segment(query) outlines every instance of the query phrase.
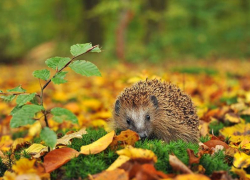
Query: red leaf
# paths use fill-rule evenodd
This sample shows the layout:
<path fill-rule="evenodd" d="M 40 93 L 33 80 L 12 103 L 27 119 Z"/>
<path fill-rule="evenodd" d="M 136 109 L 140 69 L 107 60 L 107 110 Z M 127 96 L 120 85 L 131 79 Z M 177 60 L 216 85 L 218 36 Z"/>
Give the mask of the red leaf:
<path fill-rule="evenodd" d="M 71 148 L 59 148 L 61 149 L 56 149 L 48 153 L 44 158 L 44 164 L 46 171 L 46 172 L 50 172 L 54 170 L 63 165 L 73 158 L 78 156 L 79 154 L 79 152 Z"/>

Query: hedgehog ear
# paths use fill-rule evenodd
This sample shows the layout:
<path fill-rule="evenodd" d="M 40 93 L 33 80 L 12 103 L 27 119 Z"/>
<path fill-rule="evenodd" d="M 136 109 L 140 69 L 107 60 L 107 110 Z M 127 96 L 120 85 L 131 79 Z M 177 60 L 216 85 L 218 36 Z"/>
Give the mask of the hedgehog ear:
<path fill-rule="evenodd" d="M 155 96 L 151 96 L 150 98 L 156 109 L 157 107 L 158 109 L 158 101 L 156 97 Z"/>
<path fill-rule="evenodd" d="M 115 110 L 116 114 L 119 114 L 120 106 L 120 101 L 118 99 L 115 104 Z"/>

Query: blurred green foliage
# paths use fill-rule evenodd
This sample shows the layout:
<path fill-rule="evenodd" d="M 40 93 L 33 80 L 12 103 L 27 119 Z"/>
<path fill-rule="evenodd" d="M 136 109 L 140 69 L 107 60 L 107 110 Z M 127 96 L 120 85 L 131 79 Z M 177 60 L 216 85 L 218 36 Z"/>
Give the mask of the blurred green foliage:
<path fill-rule="evenodd" d="M 161 60 L 187 58 L 250 58 L 250 1 L 246 0 L 204 0 L 200 1 L 186 0 L 138 0 L 134 1 L 130 0 L 80 0 L 76 1 L 70 0 L 48 0 L 44 1 L 40 0 L 33 1 L 23 0 L 1 0 L 0 3 L 0 62 L 10 62 L 24 57 L 34 47 L 46 42 L 54 41 L 56 45 L 54 54 L 58 53 L 66 55 L 71 44 L 86 42 L 91 42 L 94 44 L 100 44 L 105 50 L 105 57 L 108 59 L 117 59 L 117 54 L 116 49 L 118 36 L 117 35 L 117 29 L 122 26 L 123 16 L 128 11 L 132 16 L 124 27 L 124 32 L 121 37 L 124 38 L 124 52 L 126 61 L 139 62 L 142 60 L 147 60 L 153 62 L 158 62 Z"/>

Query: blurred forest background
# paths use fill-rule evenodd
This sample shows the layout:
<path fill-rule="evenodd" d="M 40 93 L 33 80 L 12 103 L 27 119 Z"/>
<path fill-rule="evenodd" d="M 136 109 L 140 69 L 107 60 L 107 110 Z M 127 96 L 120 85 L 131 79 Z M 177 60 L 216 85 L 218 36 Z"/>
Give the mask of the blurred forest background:
<path fill-rule="evenodd" d="M 43 61 L 47 58 L 56 55 L 65 56 L 69 56 L 69 47 L 74 44 L 81 43 L 92 42 L 93 45 L 98 44 L 105 50 L 101 57 L 111 61 L 118 61 L 138 62 L 145 61 L 157 63 L 164 60 L 185 59 L 216 59 L 220 58 L 235 59 L 246 59 L 250 57 L 250 0 L 202 0 L 198 1 L 190 0 L 44 0 L 0 0 L 0 63 L 17 63 L 23 60 L 28 61 Z"/>

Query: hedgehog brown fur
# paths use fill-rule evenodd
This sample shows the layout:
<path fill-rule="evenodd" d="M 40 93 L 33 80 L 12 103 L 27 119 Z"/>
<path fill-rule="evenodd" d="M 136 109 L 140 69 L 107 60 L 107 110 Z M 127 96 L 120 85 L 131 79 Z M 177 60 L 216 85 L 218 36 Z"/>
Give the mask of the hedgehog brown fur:
<path fill-rule="evenodd" d="M 162 139 L 167 142 L 175 140 L 181 139 L 187 142 L 198 142 L 199 136 L 198 125 L 199 127 L 199 122 L 196 110 L 189 96 L 182 91 L 176 86 L 170 83 L 162 82 L 159 80 L 156 79 L 152 80 L 141 81 L 126 89 L 118 97 L 116 101 L 113 113 L 114 123 L 115 129 L 125 130 L 130 129 L 137 132 L 143 139 L 145 137 Z"/>

